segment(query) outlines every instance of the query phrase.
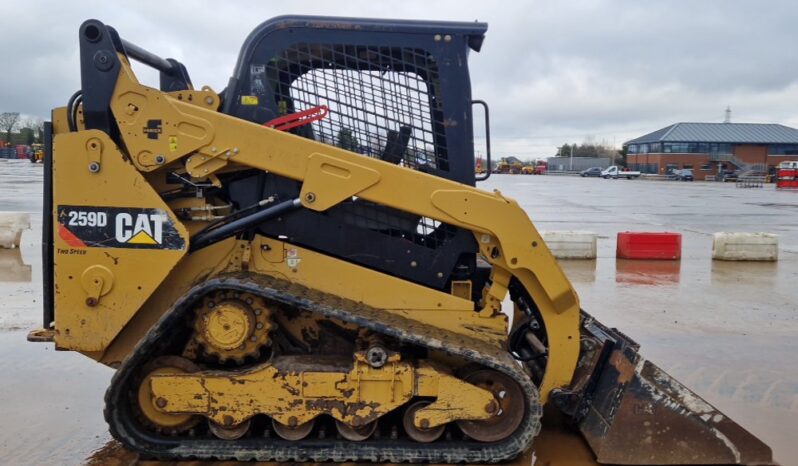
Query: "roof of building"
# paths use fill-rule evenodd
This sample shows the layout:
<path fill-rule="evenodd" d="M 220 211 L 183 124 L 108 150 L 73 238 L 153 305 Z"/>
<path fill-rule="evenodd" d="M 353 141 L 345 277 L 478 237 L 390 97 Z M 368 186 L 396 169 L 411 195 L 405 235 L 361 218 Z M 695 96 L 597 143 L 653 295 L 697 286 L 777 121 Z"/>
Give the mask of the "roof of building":
<path fill-rule="evenodd" d="M 740 123 L 702 123 L 683 122 L 674 124 L 626 142 L 623 145 L 643 143 L 664 142 L 707 142 L 743 144 L 747 143 L 762 144 L 798 144 L 798 129 L 793 128 L 778 124 Z"/>

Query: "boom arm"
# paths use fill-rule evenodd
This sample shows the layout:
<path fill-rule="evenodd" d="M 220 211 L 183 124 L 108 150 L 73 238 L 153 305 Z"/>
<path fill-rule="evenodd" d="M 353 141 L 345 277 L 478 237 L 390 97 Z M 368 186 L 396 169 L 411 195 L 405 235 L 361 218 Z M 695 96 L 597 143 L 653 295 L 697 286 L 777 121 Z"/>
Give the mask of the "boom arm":
<path fill-rule="evenodd" d="M 493 267 L 492 282 L 480 313 L 489 316 L 499 312 L 512 278 L 516 278 L 531 296 L 542 317 L 548 340 L 548 360 L 540 391 L 542 400 L 546 401 L 552 389 L 569 385 L 579 354 L 579 304 L 577 295 L 527 216 L 514 200 L 506 198 L 498 192 L 491 193 L 300 137 L 264 127 L 220 113 L 206 102 L 215 102 L 209 90 L 167 93 L 143 86 L 136 79 L 125 56 L 117 54 L 120 66 L 110 104 L 123 143 L 134 165 L 142 172 L 153 171 L 179 161 L 184 161 L 189 174 L 194 177 L 215 180 L 214 173 L 233 164 L 259 169 L 302 182 L 300 200 L 304 208 L 322 211 L 354 196 L 386 206 L 470 230 L 476 237 L 482 255 Z M 152 127 L 153 120 L 161 125 L 159 137 L 143 129 Z"/>

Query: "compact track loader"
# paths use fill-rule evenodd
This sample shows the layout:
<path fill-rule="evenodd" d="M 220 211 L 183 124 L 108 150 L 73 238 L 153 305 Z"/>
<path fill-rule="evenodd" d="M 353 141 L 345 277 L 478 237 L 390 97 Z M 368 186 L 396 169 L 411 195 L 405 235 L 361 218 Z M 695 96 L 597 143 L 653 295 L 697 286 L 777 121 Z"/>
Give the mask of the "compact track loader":
<path fill-rule="evenodd" d="M 184 65 L 173 59 L 163 59 L 121 38 L 115 30 L 94 19 L 80 26 L 81 90 L 54 112 L 46 130 L 44 238 L 44 328 L 29 334 L 32 341 L 54 341 L 57 349 L 77 351 L 117 370 L 106 395 L 105 417 L 115 438 L 145 457 L 303 462 L 484 463 L 537 460 L 542 464 L 575 464 L 578 450 L 585 464 L 770 464 L 769 447 L 638 354 L 638 344 L 580 310 L 578 296 L 524 211 L 511 198 L 477 189 L 474 166 L 473 114 L 488 116 L 486 103 L 471 98 L 467 56 L 482 47 L 487 24 L 280 16 L 262 24 L 247 38 L 232 77 L 223 92 L 194 88 Z M 160 71 L 160 89 L 139 84 L 131 66 L 132 59 Z M 501 311 L 507 295 L 515 306 L 511 317 Z"/>

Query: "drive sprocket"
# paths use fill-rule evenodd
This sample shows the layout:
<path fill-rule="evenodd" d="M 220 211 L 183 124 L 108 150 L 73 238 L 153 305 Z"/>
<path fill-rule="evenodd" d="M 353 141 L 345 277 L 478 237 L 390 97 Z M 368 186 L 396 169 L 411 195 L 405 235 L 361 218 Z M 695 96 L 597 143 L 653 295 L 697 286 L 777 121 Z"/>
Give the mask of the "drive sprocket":
<path fill-rule="evenodd" d="M 261 349 L 271 345 L 269 333 L 273 326 L 270 311 L 263 299 L 252 294 L 227 291 L 222 291 L 205 297 L 202 301 L 201 306 L 196 309 L 196 318 L 194 324 L 194 339 L 207 355 L 215 357 L 222 363 L 232 360 L 237 364 L 243 364 L 247 357 L 258 358 L 261 354 Z"/>

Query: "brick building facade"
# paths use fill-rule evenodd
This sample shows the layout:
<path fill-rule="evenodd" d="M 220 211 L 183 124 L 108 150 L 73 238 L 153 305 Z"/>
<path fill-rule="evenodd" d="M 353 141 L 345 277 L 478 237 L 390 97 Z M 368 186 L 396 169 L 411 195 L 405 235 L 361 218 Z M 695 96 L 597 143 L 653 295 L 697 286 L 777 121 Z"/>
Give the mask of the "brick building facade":
<path fill-rule="evenodd" d="M 775 168 L 781 161 L 798 160 L 798 130 L 777 124 L 719 123 L 677 123 L 624 143 L 624 147 L 627 151 L 627 164 L 629 168 L 647 173 L 667 174 L 671 169 L 692 168 L 697 179 L 716 175 L 719 171 L 734 170 L 766 172 Z"/>

